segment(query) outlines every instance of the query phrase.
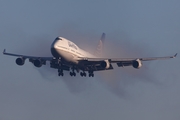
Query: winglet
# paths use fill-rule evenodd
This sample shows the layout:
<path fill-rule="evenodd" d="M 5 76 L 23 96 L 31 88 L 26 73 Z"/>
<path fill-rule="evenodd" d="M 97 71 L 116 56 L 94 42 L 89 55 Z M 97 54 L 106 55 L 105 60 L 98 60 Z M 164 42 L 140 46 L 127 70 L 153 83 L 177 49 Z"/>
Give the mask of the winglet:
<path fill-rule="evenodd" d="M 6 53 L 6 49 L 4 49 L 3 52 L 4 55 Z"/>
<path fill-rule="evenodd" d="M 177 52 L 173 57 L 174 59 L 177 55 Z"/>

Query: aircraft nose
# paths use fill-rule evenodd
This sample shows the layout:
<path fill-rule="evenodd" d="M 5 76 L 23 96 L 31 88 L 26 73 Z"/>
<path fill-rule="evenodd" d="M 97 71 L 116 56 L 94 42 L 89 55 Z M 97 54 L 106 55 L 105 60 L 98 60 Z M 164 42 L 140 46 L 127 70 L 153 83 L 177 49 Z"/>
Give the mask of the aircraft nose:
<path fill-rule="evenodd" d="M 51 49 L 56 49 L 57 47 L 57 45 L 55 43 L 51 45 Z"/>
<path fill-rule="evenodd" d="M 58 53 L 56 47 L 56 45 L 52 45 L 51 48 L 51 53 L 54 57 L 58 58 Z"/>
<path fill-rule="evenodd" d="M 54 41 L 51 46 L 51 53 L 54 57 L 58 57 L 57 46 L 57 41 Z"/>
<path fill-rule="evenodd" d="M 57 46 L 57 41 L 56 40 L 51 44 L 51 48 L 55 48 L 56 50 Z"/>

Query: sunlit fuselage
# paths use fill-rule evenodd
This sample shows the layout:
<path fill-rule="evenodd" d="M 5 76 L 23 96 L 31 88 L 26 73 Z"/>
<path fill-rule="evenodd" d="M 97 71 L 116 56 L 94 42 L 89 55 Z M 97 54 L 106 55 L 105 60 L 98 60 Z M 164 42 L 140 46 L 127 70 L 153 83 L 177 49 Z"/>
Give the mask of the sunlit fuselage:
<path fill-rule="evenodd" d="M 80 63 L 77 61 L 80 60 L 82 58 L 87 58 L 85 57 L 89 58 L 87 57 L 95 58 L 95 56 L 81 49 L 75 44 L 72 42 L 64 38 L 60 37 L 59 37 L 55 39 L 51 46 L 51 51 L 52 55 L 56 58 L 60 58 L 65 61 L 68 62 L 74 63 L 76 64 Z"/>

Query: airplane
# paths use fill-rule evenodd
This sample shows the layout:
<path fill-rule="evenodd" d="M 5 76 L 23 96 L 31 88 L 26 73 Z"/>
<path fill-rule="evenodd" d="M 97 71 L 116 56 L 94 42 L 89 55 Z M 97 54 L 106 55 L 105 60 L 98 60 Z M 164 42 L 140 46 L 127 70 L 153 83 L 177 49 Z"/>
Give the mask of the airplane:
<path fill-rule="evenodd" d="M 45 65 L 48 60 L 50 63 L 50 67 L 58 70 L 58 76 L 64 76 L 64 72 L 62 71 L 70 71 L 70 76 L 76 76 L 76 72 L 79 73 L 80 71 L 80 76 L 85 77 L 87 76 L 86 72 L 88 72 L 89 77 L 94 77 L 94 71 L 112 70 L 113 68 L 112 64 L 117 64 L 118 67 L 122 67 L 131 66 L 137 69 L 141 68 L 142 66 L 142 62 L 144 61 L 159 60 L 165 59 L 174 58 L 177 56 L 177 52 L 176 54 L 172 56 L 160 57 L 140 58 L 105 58 L 101 57 L 103 50 L 104 43 L 105 39 L 105 33 L 103 33 L 100 40 L 99 41 L 97 48 L 94 54 L 91 54 L 80 48 L 74 43 L 71 41 L 65 38 L 61 37 L 57 37 L 53 42 L 51 45 L 51 52 L 52 56 L 50 57 L 45 57 L 31 56 L 16 54 L 6 52 L 6 48 L 3 52 L 4 55 L 8 55 L 18 57 L 16 60 L 16 64 L 20 66 L 24 65 L 26 59 L 29 59 L 29 63 L 30 61 L 36 67 L 42 67 L 40 66 Z"/>

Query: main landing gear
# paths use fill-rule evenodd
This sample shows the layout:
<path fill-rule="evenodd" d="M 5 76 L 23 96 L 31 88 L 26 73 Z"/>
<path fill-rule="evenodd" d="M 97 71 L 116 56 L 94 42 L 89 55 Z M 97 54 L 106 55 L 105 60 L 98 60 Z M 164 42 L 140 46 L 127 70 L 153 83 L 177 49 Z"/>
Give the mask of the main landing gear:
<path fill-rule="evenodd" d="M 73 72 L 70 72 L 70 76 L 76 76 L 76 74 L 73 70 Z"/>
<path fill-rule="evenodd" d="M 74 71 L 74 66 L 70 69 L 72 69 L 72 72 L 70 72 L 70 76 L 76 76 L 76 73 Z"/>
<path fill-rule="evenodd" d="M 58 69 L 58 75 L 60 76 L 64 76 L 63 70 L 62 69 Z"/>
<path fill-rule="evenodd" d="M 59 68 L 58 71 L 58 76 L 64 76 L 63 69 Z M 82 77 L 86 77 L 87 75 L 85 71 L 81 72 L 80 73 L 81 78 Z M 73 71 L 69 73 L 71 77 L 72 76 L 76 76 L 76 72 L 75 74 L 74 69 L 71 70 Z M 93 71 L 89 71 L 89 77 L 94 77 L 94 75 Z"/>
<path fill-rule="evenodd" d="M 89 77 L 94 77 L 94 75 L 93 71 L 89 71 Z M 86 73 L 84 72 L 80 72 L 80 74 L 82 77 L 86 77 Z"/>
<path fill-rule="evenodd" d="M 89 77 L 94 77 L 94 75 L 93 71 L 89 71 Z"/>
<path fill-rule="evenodd" d="M 84 72 L 80 72 L 80 74 L 83 78 L 83 76 L 86 77 L 86 73 Z"/>

